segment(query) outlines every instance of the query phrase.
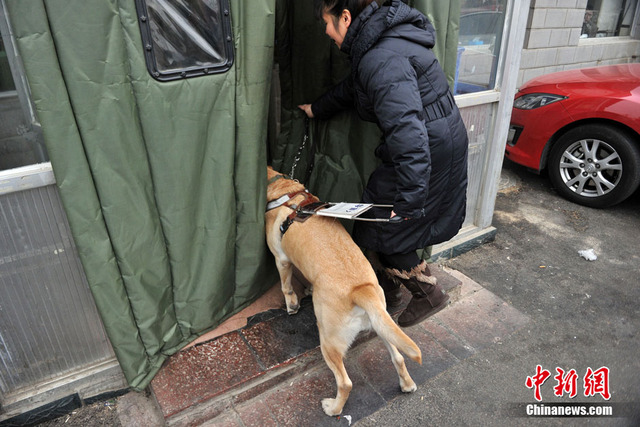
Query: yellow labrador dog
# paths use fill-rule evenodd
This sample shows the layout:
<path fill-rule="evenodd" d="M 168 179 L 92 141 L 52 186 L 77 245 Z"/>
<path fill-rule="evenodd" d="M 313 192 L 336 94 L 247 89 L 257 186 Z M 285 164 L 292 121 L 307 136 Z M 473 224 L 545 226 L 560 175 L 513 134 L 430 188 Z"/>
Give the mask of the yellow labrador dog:
<path fill-rule="evenodd" d="M 288 313 L 295 314 L 299 307 L 298 300 L 291 283 L 293 264 L 313 286 L 313 305 L 318 327 L 322 354 L 326 363 L 335 376 L 337 387 L 337 397 L 323 399 L 322 405 L 326 414 L 332 416 L 340 414 L 352 388 L 352 383 L 345 369 L 343 357 L 360 331 L 373 328 L 383 341 L 388 350 L 399 377 L 402 392 L 413 392 L 417 387 L 408 372 L 399 349 L 412 360 L 421 363 L 421 351 L 413 341 L 399 328 L 386 311 L 384 295 L 371 265 L 339 221 L 333 218 L 314 215 L 302 222 L 291 222 L 291 214 L 295 212 L 295 208 L 310 199 L 317 201 L 315 197 L 306 192 L 303 185 L 280 174 L 269 167 L 267 197 L 269 202 L 265 216 L 267 243 L 276 260 Z"/>

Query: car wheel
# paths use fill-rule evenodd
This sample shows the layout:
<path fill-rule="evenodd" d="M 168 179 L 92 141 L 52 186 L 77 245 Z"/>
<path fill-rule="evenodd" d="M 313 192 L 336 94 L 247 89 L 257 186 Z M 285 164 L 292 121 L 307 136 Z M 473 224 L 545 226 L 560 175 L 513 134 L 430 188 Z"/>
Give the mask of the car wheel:
<path fill-rule="evenodd" d="M 614 127 L 603 125 L 585 125 L 569 131 L 560 137 L 551 150 L 548 166 L 549 174 L 552 183 L 560 195 L 576 203 L 591 207 L 600 208 L 611 206 L 624 200 L 634 192 L 640 184 L 640 149 L 626 133 Z"/>

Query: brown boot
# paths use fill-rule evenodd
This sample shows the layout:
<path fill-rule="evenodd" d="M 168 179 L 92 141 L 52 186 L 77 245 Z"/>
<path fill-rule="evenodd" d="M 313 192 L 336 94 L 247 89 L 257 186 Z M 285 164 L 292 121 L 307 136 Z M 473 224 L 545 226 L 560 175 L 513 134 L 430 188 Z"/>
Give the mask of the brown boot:
<path fill-rule="evenodd" d="M 386 303 L 386 309 L 388 313 L 392 314 L 397 312 L 403 305 L 402 296 L 402 292 L 399 283 L 389 278 L 385 273 L 380 271 L 376 271 L 379 283 L 384 292 Z"/>
<path fill-rule="evenodd" d="M 442 288 L 438 285 L 435 277 L 431 276 L 428 266 L 424 260 L 420 264 L 409 271 L 403 271 L 395 269 L 387 269 L 386 272 L 409 289 L 413 296 L 406 308 L 401 314 L 398 319 L 398 325 L 402 327 L 412 326 L 420 322 L 441 310 L 446 306 L 449 300 L 449 296 L 443 292 Z"/>
<path fill-rule="evenodd" d="M 392 278 L 386 271 L 385 267 L 381 264 L 377 254 L 372 251 L 367 251 L 366 256 L 375 271 L 380 286 L 384 292 L 387 312 L 391 314 L 396 313 L 403 305 L 402 296 L 402 292 L 400 288 L 400 283 Z"/>

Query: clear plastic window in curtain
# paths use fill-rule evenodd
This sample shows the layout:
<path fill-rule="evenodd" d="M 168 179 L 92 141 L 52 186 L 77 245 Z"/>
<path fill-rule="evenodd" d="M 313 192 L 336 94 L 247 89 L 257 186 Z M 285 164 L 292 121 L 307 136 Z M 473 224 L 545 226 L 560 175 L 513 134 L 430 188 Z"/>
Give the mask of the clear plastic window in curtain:
<path fill-rule="evenodd" d="M 15 68 L 16 57 L 15 52 L 11 50 L 8 22 L 3 20 L 0 23 L 0 75 L 0 171 L 12 169 L 48 161 L 48 157 L 44 146 L 41 132 L 39 127 L 36 123 L 35 117 L 31 117 L 31 109 L 26 105 L 30 102 L 28 98 L 28 89 L 23 86 L 17 88 L 14 81 L 12 70 L 12 64 Z"/>
<path fill-rule="evenodd" d="M 233 60 L 233 41 L 231 32 L 230 9 L 227 0 L 137 0 L 136 2 L 148 69 L 152 76 L 161 81 L 192 77 L 223 72 L 231 67 Z"/>
<path fill-rule="evenodd" d="M 630 36 L 638 6 L 638 0 L 588 0 L 583 23 L 581 38 Z"/>
<path fill-rule="evenodd" d="M 454 89 L 456 94 L 462 94 L 490 90 L 495 87 L 499 52 L 501 47 L 507 0 L 462 0 L 460 23 L 460 29 L 458 45 L 458 62 Z"/>

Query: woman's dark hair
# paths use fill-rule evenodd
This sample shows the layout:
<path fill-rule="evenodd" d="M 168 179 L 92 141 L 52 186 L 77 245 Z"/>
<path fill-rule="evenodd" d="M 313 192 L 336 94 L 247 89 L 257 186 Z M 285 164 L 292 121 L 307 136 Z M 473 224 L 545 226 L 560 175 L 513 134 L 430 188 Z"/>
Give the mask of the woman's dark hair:
<path fill-rule="evenodd" d="M 331 15 L 335 18 L 339 18 L 343 10 L 347 10 L 351 13 L 352 19 L 355 19 L 364 8 L 370 4 L 374 0 L 314 0 L 314 12 L 317 19 L 321 20 L 323 15 L 325 12 Z"/>

